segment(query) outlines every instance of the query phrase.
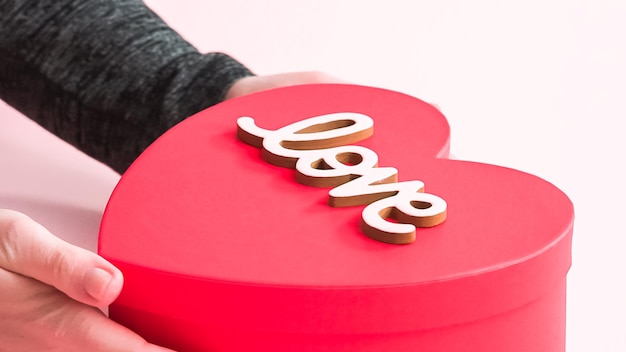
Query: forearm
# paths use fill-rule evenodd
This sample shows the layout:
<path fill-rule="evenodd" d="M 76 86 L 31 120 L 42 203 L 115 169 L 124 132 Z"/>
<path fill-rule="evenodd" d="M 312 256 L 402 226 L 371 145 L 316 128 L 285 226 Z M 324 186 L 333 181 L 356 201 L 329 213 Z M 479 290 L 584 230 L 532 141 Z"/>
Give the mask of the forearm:
<path fill-rule="evenodd" d="M 155 139 L 173 125 L 196 112 L 221 101 L 232 83 L 240 78 L 251 75 L 247 69 L 226 55 L 215 53 L 202 55 L 173 31 L 139 0 L 121 1 L 112 0 L 12 1 L 0 0 L 0 21 L 2 35 L 0 39 L 0 97 L 31 118 L 88 154 L 121 172 Z"/>

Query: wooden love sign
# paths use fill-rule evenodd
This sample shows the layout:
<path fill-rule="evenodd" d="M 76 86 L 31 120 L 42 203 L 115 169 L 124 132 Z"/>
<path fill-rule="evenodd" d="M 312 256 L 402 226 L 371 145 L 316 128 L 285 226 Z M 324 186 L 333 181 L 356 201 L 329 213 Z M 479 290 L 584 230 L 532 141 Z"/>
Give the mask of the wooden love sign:
<path fill-rule="evenodd" d="M 338 207 L 370 204 L 363 210 L 361 228 L 367 236 L 382 242 L 397 244 L 405 244 L 415 242 L 415 227 L 432 227 L 444 221 L 446 216 L 446 201 L 432 194 L 423 193 L 424 184 L 421 180 L 398 182 L 398 170 L 392 167 L 378 167 L 378 155 L 370 149 L 361 146 L 347 145 L 358 142 L 373 135 L 373 120 L 366 115 L 354 113 L 335 113 L 309 118 L 286 126 L 274 131 L 263 129 L 255 125 L 251 117 L 238 118 L 238 138 L 251 145 L 263 148 L 263 159 L 274 165 L 297 169 L 296 179 L 302 184 L 321 187 L 334 187 L 329 193 L 329 206 Z M 389 222 L 390 218 L 399 222 Z"/>
<path fill-rule="evenodd" d="M 157 139 L 128 169 L 112 194 L 101 223 L 98 252 L 121 269 L 126 280 L 121 295 L 110 308 L 110 316 L 152 342 L 179 351 L 350 351 L 514 352 L 543 351 L 565 352 L 565 279 L 571 260 L 573 206 L 565 194 L 541 178 L 508 168 L 447 158 L 450 145 L 450 127 L 440 111 L 414 97 L 382 89 L 348 85 L 307 85 L 270 90 L 224 102 L 188 118 Z M 381 241 L 413 244 L 390 245 Z"/>

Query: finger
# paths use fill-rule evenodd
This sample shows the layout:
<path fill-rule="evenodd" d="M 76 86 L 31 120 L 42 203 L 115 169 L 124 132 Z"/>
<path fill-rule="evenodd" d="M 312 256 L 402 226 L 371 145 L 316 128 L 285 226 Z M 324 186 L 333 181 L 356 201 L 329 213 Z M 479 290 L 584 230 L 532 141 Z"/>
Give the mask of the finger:
<path fill-rule="evenodd" d="M 312 71 L 304 72 L 292 72 L 261 76 L 253 76 L 245 77 L 235 82 L 229 89 L 224 99 L 229 99 L 265 90 L 281 87 L 306 84 L 337 83 L 346 83 L 346 81 L 322 72 Z"/>
<path fill-rule="evenodd" d="M 170 350 L 150 344 L 142 338 L 128 329 L 107 318 L 96 308 L 75 301 L 56 289 L 41 282 L 0 268 L 0 284 L 3 288 L 0 292 L 0 351 L 33 351 L 48 350 L 105 352 L 110 351 L 168 351 Z"/>
<path fill-rule="evenodd" d="M 440 112 L 442 112 L 441 108 L 437 103 L 431 102 L 425 102 L 427 103 L 435 108 Z"/>
<path fill-rule="evenodd" d="M 260 80 L 273 87 L 306 84 L 337 83 L 347 83 L 346 81 L 334 76 L 332 76 L 323 72 L 315 71 L 304 71 L 302 72 L 290 72 L 256 77 Z"/>
<path fill-rule="evenodd" d="M 110 263 L 94 253 L 66 242 L 55 236 L 42 226 L 25 215 L 18 212 L 0 209 L 0 267 L 25 276 L 34 278 L 47 284 L 55 287 L 77 301 L 94 306 L 101 307 L 111 304 L 120 293 L 123 283 L 122 273 Z"/>
<path fill-rule="evenodd" d="M 60 324 L 64 329 L 66 346 L 77 346 L 76 351 L 113 352 L 159 352 L 172 351 L 169 349 L 151 344 L 146 341 L 138 335 L 127 328 L 109 319 L 98 310 L 83 305 L 78 314 L 64 316 L 69 320 Z M 55 326 L 59 326 L 59 324 L 55 322 Z"/>

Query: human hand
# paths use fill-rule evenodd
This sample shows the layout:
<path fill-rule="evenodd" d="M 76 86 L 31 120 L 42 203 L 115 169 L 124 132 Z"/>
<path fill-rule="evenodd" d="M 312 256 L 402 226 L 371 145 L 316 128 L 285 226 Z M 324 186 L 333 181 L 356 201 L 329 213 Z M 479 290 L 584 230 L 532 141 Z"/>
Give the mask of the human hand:
<path fill-rule="evenodd" d="M 260 91 L 279 87 L 305 84 L 328 83 L 346 83 L 345 81 L 322 72 L 312 71 L 306 72 L 295 72 L 261 76 L 251 76 L 240 79 L 233 84 L 228 91 L 225 97 L 226 100 L 237 97 Z M 429 104 L 441 111 L 440 105 L 430 102 Z"/>
<path fill-rule="evenodd" d="M 171 351 L 151 344 L 128 329 L 108 319 L 98 307 L 108 306 L 120 293 L 123 283 L 122 273 L 110 263 L 94 253 L 72 245 L 54 236 L 42 226 L 23 214 L 13 211 L 0 209 L 0 351 Z"/>
<path fill-rule="evenodd" d="M 309 72 L 295 72 L 261 76 L 251 76 L 243 78 L 237 81 L 231 86 L 226 95 L 225 99 L 229 99 L 264 90 L 286 86 L 305 84 L 328 83 L 345 83 L 344 81 L 324 73 L 320 72 L 311 71 Z"/>

